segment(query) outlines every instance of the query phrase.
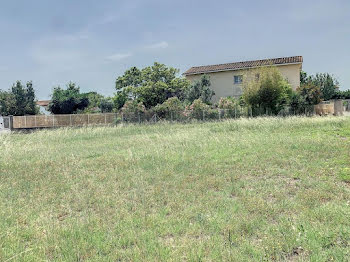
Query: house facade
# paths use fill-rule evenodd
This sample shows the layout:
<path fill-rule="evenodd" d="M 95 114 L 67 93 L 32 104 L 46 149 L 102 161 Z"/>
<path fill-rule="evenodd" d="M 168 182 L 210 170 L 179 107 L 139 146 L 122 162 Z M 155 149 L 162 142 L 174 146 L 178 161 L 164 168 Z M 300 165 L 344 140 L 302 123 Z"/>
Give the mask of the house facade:
<path fill-rule="evenodd" d="M 241 96 L 243 92 L 242 88 L 243 86 L 243 81 L 249 81 L 259 77 L 259 68 L 267 66 L 276 66 L 294 90 L 300 86 L 300 72 L 302 68 L 303 58 L 302 56 L 295 56 L 291 57 L 277 58 L 260 60 L 248 61 L 214 65 L 193 67 L 186 71 L 183 75 L 192 82 L 200 79 L 203 74 L 210 76 L 211 88 L 216 94 L 213 98 L 213 102 L 217 102 L 222 97 L 229 97 L 227 96 L 237 97 Z"/>

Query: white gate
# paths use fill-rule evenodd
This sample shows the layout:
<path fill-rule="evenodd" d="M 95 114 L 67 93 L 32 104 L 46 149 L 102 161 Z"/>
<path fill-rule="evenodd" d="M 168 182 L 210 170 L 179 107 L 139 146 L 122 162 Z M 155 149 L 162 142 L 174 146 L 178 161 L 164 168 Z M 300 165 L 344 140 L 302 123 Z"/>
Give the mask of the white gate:
<path fill-rule="evenodd" d="M 0 131 L 2 130 L 11 129 L 11 124 L 10 117 L 6 117 L 0 116 Z"/>
<path fill-rule="evenodd" d="M 0 118 L 0 130 L 4 129 L 3 117 L 1 115 Z"/>

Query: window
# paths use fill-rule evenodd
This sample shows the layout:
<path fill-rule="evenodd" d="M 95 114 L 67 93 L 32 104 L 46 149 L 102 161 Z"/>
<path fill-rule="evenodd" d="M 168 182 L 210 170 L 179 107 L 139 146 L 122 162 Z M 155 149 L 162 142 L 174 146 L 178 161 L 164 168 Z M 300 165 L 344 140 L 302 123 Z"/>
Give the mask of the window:
<path fill-rule="evenodd" d="M 234 77 L 234 84 L 241 84 L 243 81 L 243 76 L 241 75 L 237 75 L 235 76 Z"/>

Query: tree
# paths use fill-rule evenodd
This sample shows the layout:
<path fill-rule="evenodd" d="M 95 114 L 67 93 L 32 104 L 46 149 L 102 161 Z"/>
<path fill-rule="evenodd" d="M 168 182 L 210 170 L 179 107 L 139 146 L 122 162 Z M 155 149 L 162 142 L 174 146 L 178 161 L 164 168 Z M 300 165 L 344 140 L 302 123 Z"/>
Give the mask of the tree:
<path fill-rule="evenodd" d="M 303 84 L 307 83 L 308 81 L 308 76 L 306 72 L 301 70 L 300 73 L 300 83 Z"/>
<path fill-rule="evenodd" d="M 102 113 L 108 113 L 113 111 L 114 104 L 113 103 L 112 99 L 110 98 L 104 98 L 100 101 L 100 105 L 99 106 Z"/>
<path fill-rule="evenodd" d="M 333 99 L 339 89 L 339 83 L 333 76 L 328 73 L 319 73 L 315 76 L 311 78 L 311 82 L 320 88 L 324 100 L 328 100 Z"/>
<path fill-rule="evenodd" d="M 322 96 L 323 100 L 328 100 L 336 98 L 339 91 L 339 83 L 335 77 L 328 73 L 317 73 L 315 76 L 313 75 L 308 76 L 306 72 L 302 71 L 301 70 L 300 76 L 300 80 L 301 86 L 303 85 L 310 84 L 310 83 L 316 86 L 320 89 Z"/>
<path fill-rule="evenodd" d="M 125 89 L 118 91 L 117 92 L 113 98 L 114 107 L 118 110 L 120 110 L 124 105 L 129 98 L 129 97 L 128 93 L 132 91 L 126 90 L 129 88 L 125 88 Z"/>
<path fill-rule="evenodd" d="M 243 88 L 243 98 L 246 103 L 251 106 L 255 114 L 266 113 L 278 114 L 278 113 L 283 107 L 289 103 L 289 100 L 292 93 L 292 90 L 289 83 L 285 80 L 279 70 L 275 67 L 267 67 L 259 69 L 259 80 L 252 80 L 244 83 Z"/>
<path fill-rule="evenodd" d="M 319 103 L 320 103 L 322 94 L 320 88 L 317 86 L 312 82 L 308 82 L 308 83 L 301 85 L 301 87 L 297 89 L 297 91 L 303 99 L 305 104 L 308 105 L 315 105 Z"/>
<path fill-rule="evenodd" d="M 13 114 L 15 111 L 15 99 L 13 95 L 10 91 L 0 91 L 0 115 L 6 116 L 9 115 L 13 115 Z"/>
<path fill-rule="evenodd" d="M 200 80 L 194 82 L 191 86 L 187 88 L 185 95 L 186 99 L 189 103 L 191 103 L 198 99 L 207 104 L 210 104 L 211 100 L 211 98 L 215 95 L 214 91 L 210 89 L 211 84 L 210 81 L 210 77 L 206 75 L 203 75 L 200 79 Z"/>
<path fill-rule="evenodd" d="M 0 91 L 0 115 L 12 115 L 16 116 L 29 115 L 33 115 L 38 113 L 38 108 L 35 102 L 35 92 L 33 88 L 32 82 L 27 82 L 26 87 L 22 85 L 21 81 L 17 81 L 13 85 L 10 90 L 6 91 Z"/>
<path fill-rule="evenodd" d="M 54 114 L 70 114 L 75 113 L 79 110 L 84 110 L 89 104 L 89 100 L 84 94 L 80 94 L 80 88 L 74 83 L 71 82 L 67 84 L 67 89 L 63 89 L 59 86 L 54 88 L 51 101 L 49 105 L 49 111 Z"/>
<path fill-rule="evenodd" d="M 181 100 L 184 96 L 184 91 L 189 85 L 188 80 L 178 77 L 179 70 L 171 67 L 167 67 L 166 65 L 155 62 L 153 66 L 146 67 L 141 70 L 135 67 L 129 69 L 121 76 L 116 79 L 116 87 L 117 93 L 115 94 L 114 101 L 115 105 L 118 109 L 122 108 L 127 100 L 135 100 L 142 103 L 146 108 L 150 108 L 159 104 L 161 104 L 169 98 L 177 96 Z"/>
<path fill-rule="evenodd" d="M 350 89 L 346 90 L 338 90 L 335 95 L 335 98 L 338 99 L 350 99 Z"/>
<path fill-rule="evenodd" d="M 11 91 L 14 97 L 15 102 L 13 115 L 18 116 L 25 115 L 26 111 L 26 95 L 25 97 L 26 92 L 24 87 L 23 86 L 20 81 L 16 81 L 16 83 L 12 86 Z"/>
<path fill-rule="evenodd" d="M 35 101 L 35 93 L 32 82 L 30 80 L 26 85 L 25 96 L 26 104 L 25 109 L 25 113 L 30 115 L 34 115 L 38 113 L 38 111 L 39 111 Z"/>
<path fill-rule="evenodd" d="M 100 107 L 100 104 L 101 102 L 104 98 L 104 96 L 96 92 L 89 92 L 85 93 L 82 93 L 82 97 L 87 98 L 89 102 L 89 103 L 88 107 L 91 108 Z"/>

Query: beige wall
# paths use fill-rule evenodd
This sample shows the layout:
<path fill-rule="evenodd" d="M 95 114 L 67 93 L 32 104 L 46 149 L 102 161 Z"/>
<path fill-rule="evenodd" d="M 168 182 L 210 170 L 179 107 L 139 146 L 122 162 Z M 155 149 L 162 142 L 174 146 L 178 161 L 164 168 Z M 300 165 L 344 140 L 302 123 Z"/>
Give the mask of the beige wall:
<path fill-rule="evenodd" d="M 243 75 L 244 80 L 251 80 L 255 77 L 255 73 L 260 69 L 243 69 L 245 70 L 225 71 L 223 72 L 207 73 L 208 76 L 210 76 L 211 85 L 211 89 L 215 91 L 215 95 L 213 98 L 213 102 L 217 102 L 221 97 L 233 96 L 237 97 L 242 95 L 242 85 L 234 84 L 234 75 Z M 300 85 L 300 76 L 301 64 L 291 64 L 289 65 L 283 65 L 277 66 L 281 73 L 291 85 L 294 90 Z M 201 74 L 197 75 L 187 75 L 186 78 L 192 82 L 201 78 Z"/>

